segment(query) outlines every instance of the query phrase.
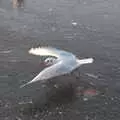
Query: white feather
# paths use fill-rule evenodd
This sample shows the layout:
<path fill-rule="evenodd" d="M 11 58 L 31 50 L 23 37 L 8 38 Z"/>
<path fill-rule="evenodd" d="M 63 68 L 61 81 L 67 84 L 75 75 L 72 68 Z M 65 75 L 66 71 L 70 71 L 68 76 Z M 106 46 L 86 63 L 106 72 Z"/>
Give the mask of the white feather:
<path fill-rule="evenodd" d="M 44 56 L 50 56 L 59 57 L 58 54 L 55 53 L 55 50 L 54 50 L 49 47 L 39 47 L 37 48 L 32 48 L 28 51 L 29 53 L 30 54 Z"/>
<path fill-rule="evenodd" d="M 88 58 L 80 60 L 74 55 L 72 53 L 64 51 L 65 50 L 62 50 L 50 47 L 39 47 L 37 48 L 31 48 L 28 52 L 31 54 L 43 56 L 52 56 L 57 57 L 57 62 L 51 66 L 44 69 L 34 78 L 29 82 L 25 84 L 20 86 L 21 88 L 27 85 L 38 81 L 45 80 L 52 78 L 56 76 L 58 76 L 72 72 L 74 70 L 84 64 L 94 63 L 92 62 L 94 61 L 93 58 Z"/>

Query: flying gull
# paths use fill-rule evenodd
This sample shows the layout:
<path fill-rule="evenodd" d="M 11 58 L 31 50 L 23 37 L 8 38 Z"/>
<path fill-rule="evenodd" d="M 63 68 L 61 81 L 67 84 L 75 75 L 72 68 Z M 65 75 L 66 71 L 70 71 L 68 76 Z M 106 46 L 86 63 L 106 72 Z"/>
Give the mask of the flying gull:
<path fill-rule="evenodd" d="M 82 65 L 86 64 L 93 63 L 94 59 L 92 58 L 79 59 L 73 54 L 69 52 L 62 50 L 51 47 L 40 47 L 36 48 L 32 48 L 28 51 L 30 55 L 31 54 L 41 56 L 52 56 L 50 57 L 49 57 L 44 61 L 48 66 L 41 71 L 37 76 L 30 81 L 20 86 L 20 88 L 21 88 L 29 84 L 39 81 L 44 81 L 57 76 L 63 75 L 69 73 L 70 73 Z"/>

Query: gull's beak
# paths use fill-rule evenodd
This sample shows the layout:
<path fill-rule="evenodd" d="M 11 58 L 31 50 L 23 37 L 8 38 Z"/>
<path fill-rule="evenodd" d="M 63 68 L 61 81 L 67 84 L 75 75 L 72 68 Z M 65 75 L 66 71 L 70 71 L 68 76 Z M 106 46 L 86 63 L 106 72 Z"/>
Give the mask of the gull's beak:
<path fill-rule="evenodd" d="M 47 66 L 51 66 L 53 64 L 47 63 L 43 63 Z"/>
<path fill-rule="evenodd" d="M 51 65 L 53 64 L 47 63 L 43 61 L 44 62 L 40 62 L 40 66 L 41 65 L 46 67 Z"/>
<path fill-rule="evenodd" d="M 40 65 L 45 66 L 46 66 L 46 63 L 44 62 L 40 62 Z"/>

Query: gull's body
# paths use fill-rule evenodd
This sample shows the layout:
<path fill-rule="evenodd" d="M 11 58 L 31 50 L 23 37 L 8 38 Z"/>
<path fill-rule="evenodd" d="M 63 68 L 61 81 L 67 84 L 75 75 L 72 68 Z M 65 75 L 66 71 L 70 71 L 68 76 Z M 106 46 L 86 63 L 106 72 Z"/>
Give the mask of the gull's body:
<path fill-rule="evenodd" d="M 80 60 L 73 54 L 72 53 L 61 50 L 55 48 L 47 47 L 41 47 L 37 48 L 33 48 L 29 50 L 30 55 L 31 54 L 43 56 L 50 56 L 55 57 L 57 58 L 53 58 L 53 64 L 51 66 L 47 67 L 41 71 L 34 79 L 29 82 L 21 86 L 22 87 L 23 87 L 34 82 L 42 80 L 46 80 L 57 76 L 63 75 L 69 73 L 70 73 L 77 68 L 84 64 L 92 63 L 93 62 L 93 58 L 89 58 Z M 51 57 L 50 60 L 52 60 Z"/>

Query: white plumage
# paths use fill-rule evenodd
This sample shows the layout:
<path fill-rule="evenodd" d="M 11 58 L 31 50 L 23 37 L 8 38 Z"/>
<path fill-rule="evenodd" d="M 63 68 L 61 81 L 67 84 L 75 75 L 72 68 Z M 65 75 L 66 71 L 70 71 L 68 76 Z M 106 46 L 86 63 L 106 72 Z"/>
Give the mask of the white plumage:
<path fill-rule="evenodd" d="M 40 47 L 36 48 L 32 48 L 28 51 L 29 53 L 30 54 L 42 56 L 48 56 L 55 57 L 53 61 L 55 61 L 51 66 L 47 67 L 40 72 L 34 79 L 29 82 L 25 84 L 20 86 L 21 88 L 25 86 L 34 82 L 41 81 L 41 80 L 45 80 L 58 76 L 66 74 L 71 72 L 82 65 L 85 64 L 93 63 L 93 58 L 88 58 L 80 60 L 73 54 L 69 52 L 62 50 L 50 47 Z M 56 57 L 56 61 L 55 59 Z"/>

